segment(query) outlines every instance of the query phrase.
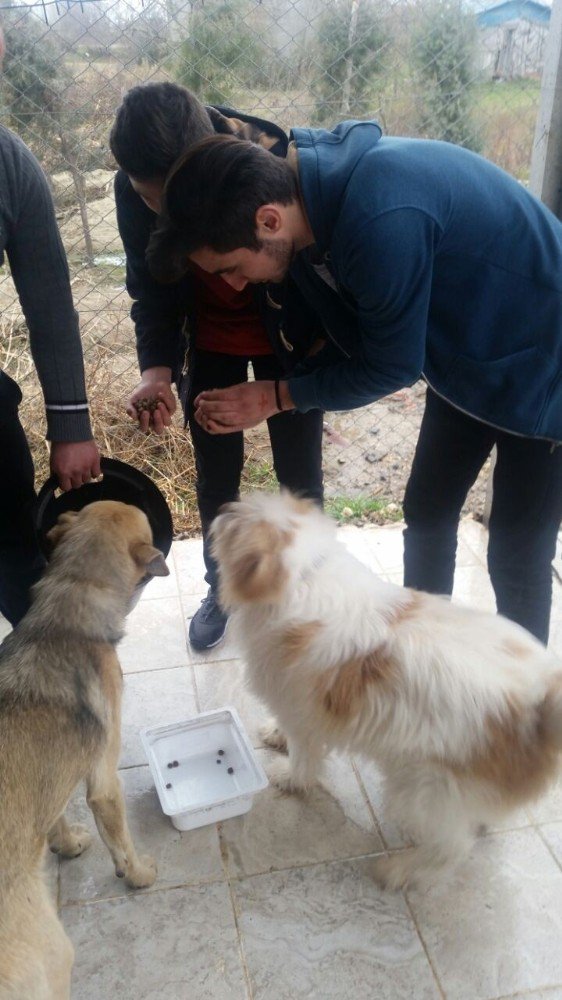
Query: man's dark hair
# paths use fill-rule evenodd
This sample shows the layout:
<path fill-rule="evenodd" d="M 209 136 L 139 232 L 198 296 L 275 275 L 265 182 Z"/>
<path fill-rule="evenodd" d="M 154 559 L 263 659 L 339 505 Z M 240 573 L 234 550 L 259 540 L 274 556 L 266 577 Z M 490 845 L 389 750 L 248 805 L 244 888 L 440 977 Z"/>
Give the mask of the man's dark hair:
<path fill-rule="evenodd" d="M 169 82 L 162 82 L 135 86 L 125 94 L 111 130 L 109 142 L 114 157 L 120 167 L 135 180 L 149 181 L 163 179 L 177 159 L 192 145 L 213 134 L 214 130 L 205 106 L 196 97 L 183 87 Z"/>
<path fill-rule="evenodd" d="M 190 148 L 170 172 L 164 189 L 163 206 L 158 226 L 151 238 L 147 252 L 147 260 L 154 276 L 162 281 L 173 281 L 186 271 L 190 254 L 204 247 L 223 254 L 239 248 L 259 250 L 261 245 L 256 233 L 256 213 L 261 206 L 269 203 L 290 204 L 298 198 L 296 174 L 286 160 L 274 155 L 255 143 L 224 135 L 215 135 Z"/>

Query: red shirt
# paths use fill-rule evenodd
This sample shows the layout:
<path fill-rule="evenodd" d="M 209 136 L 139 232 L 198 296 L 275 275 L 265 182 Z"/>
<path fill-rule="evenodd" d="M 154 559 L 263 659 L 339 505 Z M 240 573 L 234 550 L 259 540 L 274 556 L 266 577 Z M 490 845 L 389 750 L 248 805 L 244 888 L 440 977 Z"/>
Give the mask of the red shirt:
<path fill-rule="evenodd" d="M 242 291 L 235 290 L 219 275 L 211 274 L 192 264 L 195 280 L 196 348 L 205 351 L 235 355 L 269 355 L 273 352 L 267 336 L 264 323 L 258 312 L 254 299 L 252 287 L 249 283 Z"/>

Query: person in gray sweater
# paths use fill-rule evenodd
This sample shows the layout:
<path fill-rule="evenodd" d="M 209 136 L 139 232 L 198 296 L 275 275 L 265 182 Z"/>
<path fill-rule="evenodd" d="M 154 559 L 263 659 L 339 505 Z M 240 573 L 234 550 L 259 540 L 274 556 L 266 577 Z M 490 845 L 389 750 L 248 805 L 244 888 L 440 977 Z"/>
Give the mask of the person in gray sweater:
<path fill-rule="evenodd" d="M 100 474 L 100 455 L 92 434 L 85 385 L 83 358 L 77 315 L 73 303 L 67 260 L 57 226 L 52 199 L 45 175 L 35 157 L 20 139 L 7 128 L 0 126 L 0 265 L 7 258 L 29 332 L 30 347 L 45 401 L 51 472 L 57 477 L 62 491 L 78 487 Z M 0 370 L 0 575 L 0 610 L 12 625 L 17 624 L 29 608 L 29 589 L 41 574 L 44 564 L 35 531 L 35 504 L 34 469 L 29 446 L 18 416 L 22 393 L 16 382 L 5 372 Z"/>

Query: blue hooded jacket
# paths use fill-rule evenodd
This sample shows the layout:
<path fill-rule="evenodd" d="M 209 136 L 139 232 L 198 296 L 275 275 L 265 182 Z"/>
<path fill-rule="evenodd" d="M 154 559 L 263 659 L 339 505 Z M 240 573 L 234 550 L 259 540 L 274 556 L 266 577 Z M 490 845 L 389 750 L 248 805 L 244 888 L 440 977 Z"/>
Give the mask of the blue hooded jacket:
<path fill-rule="evenodd" d="M 292 266 L 293 275 L 312 306 L 318 311 L 332 343 L 294 372 L 288 383 L 296 409 L 349 409 L 365 405 L 424 377 L 430 386 L 453 405 L 490 424 L 523 435 L 562 441 L 562 222 L 512 177 L 482 157 L 457 146 L 439 141 L 384 137 L 376 123 L 349 121 L 332 130 L 294 129 L 301 193 L 317 246 L 299 253 Z"/>

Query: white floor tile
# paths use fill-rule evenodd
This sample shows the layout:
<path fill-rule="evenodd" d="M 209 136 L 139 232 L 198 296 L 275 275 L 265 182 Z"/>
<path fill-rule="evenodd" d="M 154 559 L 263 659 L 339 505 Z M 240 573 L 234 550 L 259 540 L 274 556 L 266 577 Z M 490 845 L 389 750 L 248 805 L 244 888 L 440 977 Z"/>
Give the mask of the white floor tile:
<path fill-rule="evenodd" d="M 229 893 L 224 883 L 203 886 L 137 894 L 123 898 L 64 908 L 62 914 L 63 922 L 75 948 L 75 962 L 72 981 L 72 1000 L 239 1000 L 248 1000 Z"/>
<path fill-rule="evenodd" d="M 118 645 L 117 651 L 124 673 L 170 668 L 187 664 L 189 659 L 186 641 L 186 630 L 178 595 L 152 600 L 140 601 L 127 618 L 125 638 Z"/>
<path fill-rule="evenodd" d="M 411 891 L 409 901 L 435 970 L 447 997 L 457 1000 L 476 1000 L 500 997 L 526 990 L 536 990 L 562 982 L 562 872 L 535 831 L 527 829 L 481 838 L 474 847 L 470 858 L 424 893 Z"/>
<path fill-rule="evenodd" d="M 244 816 L 231 819 L 223 824 L 221 836 L 229 871 L 237 877 L 272 870 L 336 859 L 353 857 L 380 852 L 383 848 L 366 803 L 363 798 L 349 760 L 330 756 L 322 784 L 305 797 L 283 794 L 271 786 L 256 796 L 251 811 Z M 257 752 L 266 772 L 278 755 L 273 751 L 263 750 Z"/>
<path fill-rule="evenodd" d="M 169 817 L 162 813 L 149 768 L 145 766 L 127 769 L 119 772 L 124 792 L 130 831 L 138 853 L 152 855 L 159 869 L 153 888 L 144 891 L 159 891 L 166 887 L 193 884 L 221 879 L 223 875 L 217 829 L 215 824 L 188 832 L 180 832 L 174 828 Z M 110 855 L 97 832 L 93 817 L 86 803 L 84 795 L 81 790 L 73 799 L 67 811 L 68 821 L 83 823 L 91 830 L 93 838 L 91 847 L 79 858 L 61 861 L 61 904 L 127 895 L 136 892 L 127 888 L 123 880 L 116 877 Z"/>
<path fill-rule="evenodd" d="M 179 668 L 154 670 L 149 672 L 127 674 L 124 679 L 124 690 L 122 716 L 122 750 L 120 766 L 125 767 L 146 764 L 146 759 L 139 735 L 141 729 L 186 719 L 197 714 L 197 709 L 192 671 L 188 666 Z"/>
<path fill-rule="evenodd" d="M 402 895 L 382 893 L 371 879 L 368 860 L 324 865 L 250 878 L 233 885 L 240 914 L 239 922 L 254 1000 L 372 1000 L 436 1000 L 440 995 Z"/>

